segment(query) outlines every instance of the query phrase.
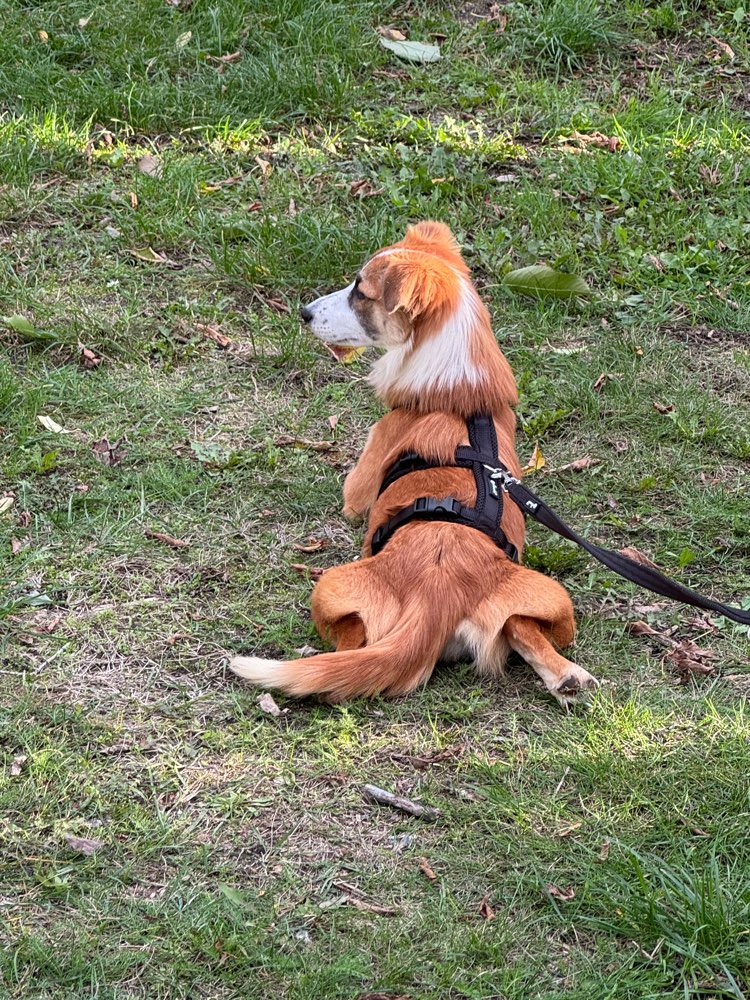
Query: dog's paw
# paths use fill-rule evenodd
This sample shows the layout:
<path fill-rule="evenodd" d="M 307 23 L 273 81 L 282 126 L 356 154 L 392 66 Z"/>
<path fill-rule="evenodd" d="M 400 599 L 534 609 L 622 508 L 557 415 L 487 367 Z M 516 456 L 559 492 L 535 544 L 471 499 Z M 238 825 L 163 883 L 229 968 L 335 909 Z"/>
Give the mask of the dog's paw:
<path fill-rule="evenodd" d="M 598 680 L 586 670 L 579 666 L 571 663 L 562 680 L 555 686 L 550 688 L 550 692 L 563 707 L 568 709 L 574 706 L 587 706 L 592 695 L 599 686 Z"/>

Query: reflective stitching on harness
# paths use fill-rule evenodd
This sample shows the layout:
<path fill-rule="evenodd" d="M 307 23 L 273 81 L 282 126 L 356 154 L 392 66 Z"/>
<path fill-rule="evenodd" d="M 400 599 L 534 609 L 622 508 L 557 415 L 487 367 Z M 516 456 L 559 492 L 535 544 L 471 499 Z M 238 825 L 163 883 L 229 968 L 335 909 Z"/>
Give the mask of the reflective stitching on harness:
<path fill-rule="evenodd" d="M 414 520 L 439 520 L 468 526 L 483 532 L 514 561 L 518 561 L 518 550 L 507 538 L 501 527 L 503 507 L 502 491 L 498 489 L 498 482 L 504 491 L 510 483 L 520 483 L 499 461 L 494 422 L 489 414 L 478 414 L 468 419 L 467 426 L 470 445 L 457 447 L 455 463 L 443 465 L 426 459 L 414 452 L 408 452 L 398 458 L 386 472 L 379 490 L 378 496 L 399 479 L 414 472 L 437 467 L 470 468 L 474 475 L 478 500 L 474 507 L 464 506 L 454 497 L 435 498 L 427 497 L 418 498 L 391 518 L 374 532 L 371 541 L 372 555 L 378 554 L 398 528 Z"/>

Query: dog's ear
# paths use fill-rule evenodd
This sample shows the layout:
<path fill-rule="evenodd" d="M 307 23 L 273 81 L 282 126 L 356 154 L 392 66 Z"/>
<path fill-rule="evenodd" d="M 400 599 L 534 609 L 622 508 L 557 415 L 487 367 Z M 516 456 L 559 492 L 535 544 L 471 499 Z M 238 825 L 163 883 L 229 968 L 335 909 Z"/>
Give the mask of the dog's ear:
<path fill-rule="evenodd" d="M 459 292 L 459 277 L 455 270 L 441 258 L 425 252 L 395 255 L 386 268 L 383 284 L 383 304 L 390 314 L 403 310 L 412 320 L 431 311 L 441 310 L 454 302 Z"/>
<path fill-rule="evenodd" d="M 449 227 L 444 223 L 433 220 L 425 220 L 408 228 L 403 241 L 404 246 L 417 249 L 423 249 L 434 252 L 441 252 L 449 254 L 460 255 L 460 248 Z"/>

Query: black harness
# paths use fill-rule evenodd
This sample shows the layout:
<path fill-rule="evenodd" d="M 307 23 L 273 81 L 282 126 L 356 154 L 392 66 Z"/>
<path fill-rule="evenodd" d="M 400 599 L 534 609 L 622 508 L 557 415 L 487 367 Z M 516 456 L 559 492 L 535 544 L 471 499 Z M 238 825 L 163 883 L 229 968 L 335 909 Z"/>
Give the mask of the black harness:
<path fill-rule="evenodd" d="M 499 459 L 494 421 L 489 414 L 478 414 L 466 420 L 470 445 L 457 447 L 454 462 L 447 466 L 424 458 L 413 452 L 405 453 L 390 467 L 381 484 L 378 496 L 400 478 L 416 471 L 439 467 L 472 468 L 476 485 L 477 501 L 474 507 L 465 506 L 452 496 L 442 498 L 420 497 L 378 528 L 372 536 L 371 551 L 374 556 L 384 547 L 396 530 L 414 520 L 447 521 L 472 527 L 485 533 L 513 561 L 518 562 L 518 550 L 507 538 L 501 527 L 504 492 L 527 515 L 563 537 L 578 544 L 597 560 L 622 577 L 659 595 L 716 613 L 744 625 L 750 625 L 750 611 L 723 604 L 700 594 L 665 576 L 658 571 L 622 555 L 589 542 L 567 525 L 564 520 L 515 477 Z"/>

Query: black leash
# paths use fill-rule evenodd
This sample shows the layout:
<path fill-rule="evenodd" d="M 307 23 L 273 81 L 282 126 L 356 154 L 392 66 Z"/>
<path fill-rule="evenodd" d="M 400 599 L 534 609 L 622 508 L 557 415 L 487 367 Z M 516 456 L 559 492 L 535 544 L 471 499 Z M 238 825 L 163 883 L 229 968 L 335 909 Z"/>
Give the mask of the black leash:
<path fill-rule="evenodd" d="M 637 562 L 628 557 L 589 542 L 572 529 L 562 518 L 506 469 L 500 467 L 490 470 L 490 476 L 500 483 L 502 488 L 524 513 L 551 530 L 582 547 L 597 560 L 619 575 L 632 582 L 659 595 L 718 614 L 744 625 L 750 625 L 750 611 L 724 604 L 702 595 L 667 577 L 655 569 Z"/>
<path fill-rule="evenodd" d="M 517 549 L 506 537 L 501 527 L 503 505 L 502 494 L 506 493 L 523 512 L 559 535 L 579 545 L 597 560 L 622 577 L 659 595 L 718 614 L 744 625 L 750 625 L 750 611 L 724 604 L 702 595 L 667 577 L 658 571 L 619 553 L 591 543 L 577 533 L 554 511 L 512 474 L 499 460 L 494 422 L 489 414 L 478 414 L 467 420 L 470 445 L 457 447 L 455 461 L 450 467 L 470 468 L 474 475 L 477 491 L 477 505 L 469 508 L 450 496 L 444 498 L 420 497 L 378 528 L 372 536 L 371 549 L 373 556 L 382 549 L 397 529 L 413 520 L 437 520 L 466 525 L 485 532 L 513 561 L 518 561 Z M 377 496 L 403 476 L 416 471 L 445 466 L 410 451 L 399 458 L 386 473 Z"/>

